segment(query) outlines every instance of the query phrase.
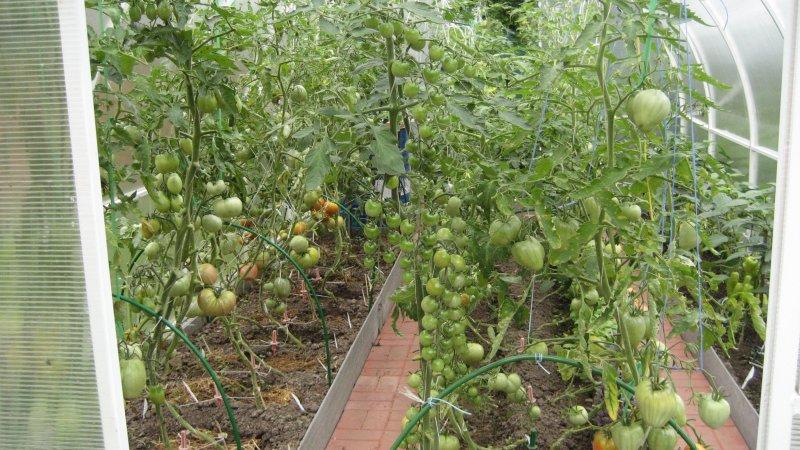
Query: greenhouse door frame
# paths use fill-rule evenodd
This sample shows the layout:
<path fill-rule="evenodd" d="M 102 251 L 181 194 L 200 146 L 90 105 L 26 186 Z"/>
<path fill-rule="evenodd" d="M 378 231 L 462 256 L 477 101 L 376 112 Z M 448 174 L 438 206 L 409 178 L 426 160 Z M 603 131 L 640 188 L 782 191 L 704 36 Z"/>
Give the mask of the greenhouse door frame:
<path fill-rule="evenodd" d="M 772 254 L 768 320 L 759 426 L 758 450 L 791 449 L 793 434 L 793 419 L 800 417 L 800 397 L 798 384 L 800 355 L 800 268 L 800 167 L 800 6 L 796 1 L 791 7 L 789 21 L 785 34 L 781 105 L 781 116 Z"/>
<path fill-rule="evenodd" d="M 106 449 L 125 450 L 129 448 L 116 338 L 110 273 L 106 237 L 93 99 L 93 85 L 91 75 L 85 6 L 83 0 L 58 0 L 60 34 L 64 71 L 64 81 L 71 142 L 76 199 L 85 277 L 87 305 L 104 445 Z"/>

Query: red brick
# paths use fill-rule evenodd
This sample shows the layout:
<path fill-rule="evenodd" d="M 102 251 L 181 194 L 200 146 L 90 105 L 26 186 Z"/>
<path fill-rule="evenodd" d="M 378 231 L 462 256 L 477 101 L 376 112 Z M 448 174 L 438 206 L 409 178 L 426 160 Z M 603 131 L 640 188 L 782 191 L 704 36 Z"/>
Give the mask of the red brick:
<path fill-rule="evenodd" d="M 345 410 L 351 409 L 368 410 L 388 410 L 392 409 L 392 401 L 357 401 L 351 400 L 345 405 Z"/>
<path fill-rule="evenodd" d="M 344 430 L 361 429 L 363 423 L 368 414 L 368 410 L 346 409 L 340 418 L 336 428 L 338 430 Z"/>
<path fill-rule="evenodd" d="M 366 402 L 370 401 L 377 402 L 392 402 L 396 396 L 394 392 L 353 392 L 350 397 L 350 401 L 357 401 Z"/>
<path fill-rule="evenodd" d="M 371 392 L 375 390 L 378 384 L 379 377 L 374 376 L 360 375 L 354 387 L 354 392 Z"/>
<path fill-rule="evenodd" d="M 333 440 L 327 445 L 327 450 L 376 450 L 381 448 L 379 441 L 367 441 L 345 440 Z"/>
<path fill-rule="evenodd" d="M 375 388 L 375 392 L 388 392 L 396 395 L 400 383 L 405 381 L 405 377 L 401 376 L 383 376 L 378 378 L 378 383 Z"/>
<path fill-rule="evenodd" d="M 361 428 L 364 430 L 374 430 L 381 431 L 385 430 L 388 424 L 388 420 L 392 411 L 386 410 L 376 410 L 374 411 L 369 411 L 365 419 L 362 424 Z"/>

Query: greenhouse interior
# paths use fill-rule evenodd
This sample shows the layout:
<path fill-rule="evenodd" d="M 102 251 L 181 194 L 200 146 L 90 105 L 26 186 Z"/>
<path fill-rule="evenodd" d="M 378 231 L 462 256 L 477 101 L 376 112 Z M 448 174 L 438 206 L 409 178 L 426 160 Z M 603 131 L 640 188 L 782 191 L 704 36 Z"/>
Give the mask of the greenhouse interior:
<path fill-rule="evenodd" d="M 262 449 L 341 450 L 387 449 L 800 450 L 800 4 L 793 0 L 0 0 L 0 449 Z"/>

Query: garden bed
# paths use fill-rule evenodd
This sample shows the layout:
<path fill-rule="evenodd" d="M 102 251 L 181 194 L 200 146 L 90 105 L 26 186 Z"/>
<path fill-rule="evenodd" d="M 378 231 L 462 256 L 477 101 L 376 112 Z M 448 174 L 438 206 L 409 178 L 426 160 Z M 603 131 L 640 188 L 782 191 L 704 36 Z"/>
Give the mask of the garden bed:
<path fill-rule="evenodd" d="M 508 366 L 502 370 L 508 373 L 517 372 L 523 380 L 523 385 L 532 385 L 536 403 L 541 409 L 541 417 L 534 423 L 539 433 L 538 444 L 540 448 L 578 449 L 591 448 L 593 431 L 589 430 L 578 431 L 571 428 L 566 419 L 566 410 L 575 405 L 583 405 L 590 412 L 594 405 L 602 405 L 602 392 L 591 387 L 581 386 L 563 380 L 555 364 L 542 363 L 549 374 L 535 363 L 526 362 Z M 474 414 L 466 418 L 475 441 L 481 445 L 494 447 L 506 445 L 514 441 L 522 439 L 530 433 L 529 403 L 517 404 L 506 401 L 504 395 L 492 394 L 490 405 L 481 408 L 476 406 L 467 409 Z M 535 341 L 561 337 L 571 332 L 572 322 L 569 318 L 569 301 L 557 296 L 545 296 L 537 291 L 534 303 L 534 323 L 532 335 Z M 528 335 L 524 326 L 511 326 L 505 340 L 505 348 L 516 349 L 520 339 Z M 592 418 L 592 423 L 607 423 L 604 411 Z M 517 299 L 521 294 L 521 285 L 512 285 L 510 291 Z M 498 351 L 498 358 L 514 355 L 516 351 L 505 351 Z M 476 317 L 488 317 L 487 311 L 476 311 Z M 526 448 L 524 444 L 517 448 Z"/>
<path fill-rule="evenodd" d="M 274 355 L 270 343 L 276 326 L 262 312 L 258 290 L 254 290 L 241 296 L 237 306 L 237 315 L 242 334 L 256 354 L 272 367 L 260 367 L 258 371 L 265 407 L 256 406 L 249 371 L 235 353 L 220 320 L 213 321 L 192 335 L 192 339 L 203 351 L 217 372 L 231 399 L 243 443 L 259 448 L 297 447 L 328 393 L 324 365 L 325 361 L 321 326 L 315 315 L 312 303 L 300 292 L 299 283 L 294 276 L 295 291 L 286 302 L 290 331 L 303 343 L 304 349 L 288 342 L 283 332 L 279 330 L 279 345 Z M 326 312 L 331 341 L 334 376 L 341 370 L 345 357 L 371 310 L 362 293 L 367 272 L 362 266 L 361 242 L 354 240 L 339 269 L 324 286 L 335 298 L 325 296 L 322 281 L 313 281 Z M 176 407 L 188 424 L 230 445 L 233 441 L 225 410 L 216 399 L 213 382 L 191 354 L 181 347 L 170 361 L 171 371 L 165 383 L 167 401 Z M 142 449 L 161 448 L 158 422 L 151 406 L 143 415 L 143 402 L 137 401 L 127 404 L 128 430 L 131 448 Z M 183 427 L 167 413 L 168 436 L 175 439 Z M 202 441 L 190 436 L 192 446 L 207 445 Z M 380 289 L 377 282 L 372 289 L 373 299 Z M 382 266 L 381 271 L 387 275 L 392 266 Z M 326 275 L 322 268 L 322 279 Z"/>

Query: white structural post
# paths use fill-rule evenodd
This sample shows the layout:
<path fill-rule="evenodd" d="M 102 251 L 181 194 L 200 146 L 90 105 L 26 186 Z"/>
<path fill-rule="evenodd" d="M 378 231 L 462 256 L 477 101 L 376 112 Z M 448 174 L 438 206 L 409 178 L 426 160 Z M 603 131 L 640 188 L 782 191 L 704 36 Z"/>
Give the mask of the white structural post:
<path fill-rule="evenodd" d="M 798 234 L 800 228 L 800 4 L 791 1 L 790 15 L 785 34 L 778 167 L 777 179 L 768 322 L 760 414 L 758 445 L 759 450 L 791 449 L 793 417 L 800 415 L 800 396 L 798 392 L 798 353 L 800 349 L 800 238 Z"/>
<path fill-rule="evenodd" d="M 108 258 L 96 136 L 93 100 L 93 85 L 90 69 L 85 6 L 81 0 L 58 1 L 60 31 L 64 70 L 64 79 L 72 152 L 76 199 L 86 286 L 87 303 L 103 438 L 105 448 L 123 450 L 128 448 L 126 421 L 121 386 Z"/>

